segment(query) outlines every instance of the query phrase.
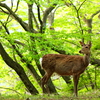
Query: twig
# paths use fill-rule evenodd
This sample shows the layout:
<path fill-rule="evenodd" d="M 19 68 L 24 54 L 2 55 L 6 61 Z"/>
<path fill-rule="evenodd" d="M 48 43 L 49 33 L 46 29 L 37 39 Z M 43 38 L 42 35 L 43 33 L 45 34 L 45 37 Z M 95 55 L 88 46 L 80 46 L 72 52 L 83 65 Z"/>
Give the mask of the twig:
<path fill-rule="evenodd" d="M 93 17 L 99 13 L 100 13 L 100 10 L 98 10 L 98 11 L 91 15 L 91 19 L 93 19 Z"/>
<path fill-rule="evenodd" d="M 10 33 L 8 29 L 4 23 L 0 20 L 0 22 L 5 29 L 7 33 L 7 34 L 11 34 Z"/>
<path fill-rule="evenodd" d="M 21 95 L 23 94 L 21 94 L 17 91 L 13 89 L 4 87 L 0 87 L 0 88 L 5 89 L 6 89 L 16 92 L 17 94 Z"/>
<path fill-rule="evenodd" d="M 18 9 L 18 7 L 20 0 L 17 1 L 17 6 L 14 12 L 16 12 Z"/>
<path fill-rule="evenodd" d="M 79 15 L 79 11 L 81 7 L 85 2 L 86 0 L 83 1 L 78 8 L 75 6 L 71 0 L 69 0 L 73 6 L 76 11 L 77 15 L 77 17 L 81 31 L 82 35 L 84 34 L 83 31 L 83 30 L 81 22 Z M 82 38 L 83 43 L 84 42 L 84 38 Z"/>
<path fill-rule="evenodd" d="M 77 10 L 79 11 L 81 7 L 85 2 L 87 0 L 84 0 L 80 5 L 78 9 Z"/>

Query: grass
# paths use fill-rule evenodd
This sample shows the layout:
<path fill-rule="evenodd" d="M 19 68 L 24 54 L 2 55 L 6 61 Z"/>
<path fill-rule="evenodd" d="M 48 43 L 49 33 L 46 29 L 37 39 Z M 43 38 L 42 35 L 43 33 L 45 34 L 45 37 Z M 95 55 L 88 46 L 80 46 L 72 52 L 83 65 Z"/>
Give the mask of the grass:
<path fill-rule="evenodd" d="M 72 94 L 70 94 L 64 93 L 63 95 L 63 93 L 59 95 L 52 95 L 54 94 L 50 95 L 41 95 L 29 96 L 25 96 L 25 95 L 21 97 L 17 95 L 18 96 L 11 95 L 13 96 L 9 95 L 8 96 L 2 95 L 0 95 L 0 100 L 27 100 L 25 99 L 30 98 L 30 100 L 100 100 L 100 91 L 98 90 L 94 90 L 96 91 L 87 92 L 83 94 L 81 93 L 80 92 L 78 97 L 76 97 Z"/>

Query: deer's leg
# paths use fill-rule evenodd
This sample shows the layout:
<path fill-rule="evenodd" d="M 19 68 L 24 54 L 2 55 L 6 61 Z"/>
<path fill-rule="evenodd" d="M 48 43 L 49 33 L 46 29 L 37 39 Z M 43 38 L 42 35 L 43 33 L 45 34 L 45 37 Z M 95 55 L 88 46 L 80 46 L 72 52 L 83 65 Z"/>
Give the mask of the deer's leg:
<path fill-rule="evenodd" d="M 47 74 L 47 71 L 41 80 L 41 88 L 42 86 L 43 93 L 45 93 L 44 86 L 48 81 L 51 76 L 53 72 L 48 72 Z"/>
<path fill-rule="evenodd" d="M 41 86 L 44 94 L 46 92 L 45 89 L 44 85 L 47 84 L 45 82 L 47 75 L 46 77 L 46 73 L 41 80 Z"/>
<path fill-rule="evenodd" d="M 74 86 L 74 90 L 75 96 L 78 96 L 78 92 L 77 94 L 78 89 L 77 88 L 80 75 L 73 75 Z"/>

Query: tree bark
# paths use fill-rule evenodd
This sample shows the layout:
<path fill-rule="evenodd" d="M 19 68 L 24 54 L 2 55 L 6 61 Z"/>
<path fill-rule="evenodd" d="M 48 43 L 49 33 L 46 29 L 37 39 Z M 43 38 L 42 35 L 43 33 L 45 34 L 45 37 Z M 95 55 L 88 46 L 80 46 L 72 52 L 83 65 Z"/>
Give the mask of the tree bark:
<path fill-rule="evenodd" d="M 46 27 L 46 23 L 48 16 L 52 10 L 56 7 L 56 4 L 53 4 L 53 5 L 45 10 L 43 15 L 43 19 L 40 32 L 43 33 L 45 32 Z"/>
<path fill-rule="evenodd" d="M 32 10 L 33 4 L 28 4 L 28 24 L 30 32 L 33 32 L 33 25 L 32 14 Z"/>

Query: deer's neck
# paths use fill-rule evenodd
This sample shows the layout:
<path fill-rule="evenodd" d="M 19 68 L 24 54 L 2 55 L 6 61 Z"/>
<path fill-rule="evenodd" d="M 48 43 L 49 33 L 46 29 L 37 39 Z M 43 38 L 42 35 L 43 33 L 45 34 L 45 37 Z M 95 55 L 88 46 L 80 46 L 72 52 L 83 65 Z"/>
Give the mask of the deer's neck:
<path fill-rule="evenodd" d="M 83 58 L 85 66 L 87 67 L 90 61 L 90 52 L 89 54 L 85 54 L 85 56 Z"/>

